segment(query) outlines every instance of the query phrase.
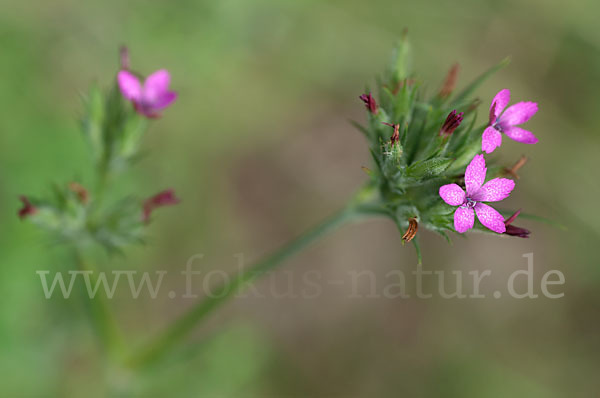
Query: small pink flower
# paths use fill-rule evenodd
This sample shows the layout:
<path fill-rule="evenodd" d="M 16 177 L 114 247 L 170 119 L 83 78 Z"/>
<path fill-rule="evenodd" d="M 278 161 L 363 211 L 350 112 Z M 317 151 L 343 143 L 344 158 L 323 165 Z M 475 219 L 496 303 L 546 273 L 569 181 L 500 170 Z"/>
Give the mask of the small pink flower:
<path fill-rule="evenodd" d="M 23 204 L 23 207 L 19 210 L 18 215 L 20 219 L 24 219 L 25 217 L 30 216 L 36 213 L 37 212 L 37 208 L 32 205 L 28 198 L 24 196 L 20 196 L 20 198 L 19 198 Z"/>
<path fill-rule="evenodd" d="M 177 92 L 169 91 L 170 77 L 169 71 L 162 69 L 155 72 L 148 77 L 142 85 L 137 76 L 126 70 L 119 71 L 118 76 L 118 81 L 119 87 L 124 97 L 128 100 L 132 101 L 137 112 L 149 118 L 155 118 L 160 116 L 160 111 L 170 105 L 177 97 Z"/>
<path fill-rule="evenodd" d="M 454 227 L 457 232 L 463 233 L 472 228 L 474 224 L 474 213 L 476 213 L 479 220 L 484 226 L 497 233 L 504 233 L 506 229 L 503 216 L 496 210 L 481 202 L 494 202 L 502 200 L 509 196 L 515 185 L 514 181 L 504 178 L 494 178 L 483 185 L 486 175 L 485 159 L 483 155 L 476 155 L 467 168 L 465 174 L 466 193 L 458 184 L 448 184 L 440 187 L 439 194 L 446 203 L 453 206 L 459 206 L 454 213 Z"/>
<path fill-rule="evenodd" d="M 495 96 L 490 107 L 489 124 L 483 133 L 482 138 L 482 152 L 491 153 L 501 145 L 502 138 L 501 133 L 503 133 L 513 140 L 527 144 L 536 144 L 538 141 L 534 134 L 517 126 L 528 121 L 537 111 L 538 107 L 537 103 L 531 102 L 519 102 L 507 108 L 506 111 L 502 112 L 510 100 L 510 90 L 504 89 L 499 92 Z"/>
<path fill-rule="evenodd" d="M 180 200 L 175 196 L 174 190 L 168 189 L 157 194 L 149 198 L 144 202 L 143 207 L 142 221 L 145 223 L 149 222 L 152 211 L 157 208 L 160 207 L 179 204 Z"/>

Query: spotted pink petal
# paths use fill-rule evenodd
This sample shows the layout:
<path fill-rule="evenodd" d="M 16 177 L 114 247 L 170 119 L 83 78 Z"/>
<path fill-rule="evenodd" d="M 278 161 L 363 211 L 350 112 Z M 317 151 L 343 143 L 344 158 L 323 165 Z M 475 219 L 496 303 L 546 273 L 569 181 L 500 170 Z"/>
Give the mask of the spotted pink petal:
<path fill-rule="evenodd" d="M 122 70 L 118 72 L 117 78 L 119 87 L 122 94 L 125 98 L 131 101 L 140 101 L 142 97 L 142 87 L 139 80 L 136 76 L 126 70 Z"/>
<path fill-rule="evenodd" d="M 504 132 L 508 137 L 518 142 L 529 144 L 534 144 L 538 142 L 538 140 L 533 133 L 527 130 L 514 126 L 510 126 L 505 129 Z"/>
<path fill-rule="evenodd" d="M 475 211 L 479 220 L 484 226 L 493 231 L 499 233 L 504 233 L 506 229 L 503 216 L 497 211 L 493 208 L 483 203 L 480 202 L 475 205 Z M 456 223 L 456 217 L 455 220 Z"/>
<path fill-rule="evenodd" d="M 537 112 L 538 108 L 537 103 L 531 102 L 519 102 L 511 106 L 502 114 L 500 123 L 506 128 L 510 126 L 518 125 L 526 122 Z"/>
<path fill-rule="evenodd" d="M 467 167 L 465 174 L 465 179 L 466 191 L 468 197 L 474 194 L 479 190 L 483 183 L 485 179 L 486 173 L 486 169 L 484 156 L 481 154 L 475 156 Z"/>
<path fill-rule="evenodd" d="M 482 151 L 488 153 L 492 153 L 497 147 L 501 146 L 502 140 L 501 133 L 494 128 L 490 126 L 484 130 L 482 137 Z"/>
<path fill-rule="evenodd" d="M 465 207 L 458 207 L 454 214 L 454 227 L 457 232 L 463 233 L 472 228 L 474 224 L 474 213 L 473 209 Z"/>
<path fill-rule="evenodd" d="M 510 90 L 506 89 L 502 89 L 504 90 L 499 91 L 493 99 L 490 106 L 490 112 L 495 105 L 494 114 L 497 119 L 510 101 Z"/>
<path fill-rule="evenodd" d="M 167 93 L 170 82 L 170 75 L 168 71 L 164 69 L 162 69 L 155 72 L 148 76 L 144 84 L 144 99 L 149 103 L 153 104 L 157 102 L 162 99 L 165 94 Z"/>
<path fill-rule="evenodd" d="M 462 205 L 465 201 L 466 195 L 464 191 L 461 187 L 456 184 L 448 184 L 440 187 L 439 194 L 446 203 L 453 206 L 458 206 Z"/>
<path fill-rule="evenodd" d="M 508 197 L 514 188 L 515 184 L 513 180 L 508 179 L 504 178 L 496 178 L 491 180 L 484 184 L 478 192 L 471 198 L 477 201 L 492 202 L 503 200 Z"/>

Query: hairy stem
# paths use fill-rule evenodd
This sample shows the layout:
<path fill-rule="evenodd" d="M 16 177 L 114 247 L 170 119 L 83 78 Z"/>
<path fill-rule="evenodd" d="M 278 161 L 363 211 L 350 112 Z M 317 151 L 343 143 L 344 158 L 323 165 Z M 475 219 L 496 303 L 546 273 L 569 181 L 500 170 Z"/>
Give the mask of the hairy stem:
<path fill-rule="evenodd" d="M 215 290 L 212 296 L 205 298 L 197 303 L 186 313 L 169 326 L 164 332 L 128 360 L 128 365 L 132 367 L 139 367 L 155 361 L 166 354 L 170 349 L 178 343 L 199 323 L 203 320 L 212 312 L 230 299 L 242 288 L 267 272 L 279 266 L 286 260 L 302 250 L 319 238 L 360 214 L 356 207 L 348 207 L 336 213 L 315 227 L 289 243 L 271 255 L 260 261 Z"/>

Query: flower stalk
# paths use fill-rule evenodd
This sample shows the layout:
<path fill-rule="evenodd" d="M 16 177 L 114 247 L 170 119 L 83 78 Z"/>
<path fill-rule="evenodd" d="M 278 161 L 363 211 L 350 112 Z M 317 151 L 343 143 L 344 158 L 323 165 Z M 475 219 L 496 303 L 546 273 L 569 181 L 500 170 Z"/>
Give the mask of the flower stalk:
<path fill-rule="evenodd" d="M 183 315 L 174 322 L 162 333 L 153 340 L 132 355 L 126 362 L 129 367 L 140 368 L 160 360 L 178 344 L 201 322 L 209 315 L 229 300 L 245 286 L 278 267 L 291 257 L 306 248 L 315 241 L 346 223 L 357 218 L 362 214 L 359 206 L 350 206 L 339 211 L 292 241 L 271 255 L 251 266 L 238 275 L 214 290 L 213 294 L 202 299 Z"/>

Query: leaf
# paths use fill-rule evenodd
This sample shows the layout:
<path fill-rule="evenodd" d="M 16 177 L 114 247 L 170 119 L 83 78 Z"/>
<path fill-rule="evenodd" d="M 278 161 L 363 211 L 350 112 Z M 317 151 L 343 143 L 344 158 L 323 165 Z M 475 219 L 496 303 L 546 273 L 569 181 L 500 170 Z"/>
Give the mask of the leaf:
<path fill-rule="evenodd" d="M 566 230 L 568 229 L 565 225 L 560 223 L 556 221 L 545 217 L 534 215 L 535 214 L 521 212 L 517 218 L 529 219 L 547 224 L 562 230 Z M 514 212 L 514 211 L 503 209 L 497 209 L 501 214 L 506 217 L 510 217 Z"/>
<path fill-rule="evenodd" d="M 364 126 L 357 122 L 353 120 L 349 120 L 350 124 L 351 124 L 360 131 L 368 138 L 369 138 L 370 134 L 368 129 Z"/>
<path fill-rule="evenodd" d="M 409 177 L 417 179 L 421 179 L 439 175 L 445 171 L 454 160 L 450 158 L 440 158 L 442 157 L 426 160 L 420 161 L 415 163 L 407 168 L 406 175 Z"/>
<path fill-rule="evenodd" d="M 89 93 L 85 101 L 85 114 L 82 120 L 82 129 L 89 141 L 95 159 L 99 160 L 102 156 L 104 149 L 103 134 L 102 132 L 105 114 L 104 99 L 101 91 L 95 83 L 91 88 Z"/>
<path fill-rule="evenodd" d="M 410 76 L 412 67 L 412 51 L 410 43 L 408 39 L 406 31 L 403 34 L 396 47 L 393 55 L 392 68 L 394 83 L 398 83 Z"/>
<path fill-rule="evenodd" d="M 494 66 L 493 66 L 476 78 L 473 82 L 463 89 L 460 93 L 456 95 L 451 103 L 451 107 L 456 107 L 456 105 L 461 103 L 465 101 L 479 86 L 494 74 L 498 71 L 506 66 L 510 63 L 510 57 L 507 57 Z"/>
<path fill-rule="evenodd" d="M 448 168 L 446 174 L 450 175 L 459 172 L 464 172 L 466 166 L 481 150 L 481 145 L 480 141 L 474 141 L 464 149 L 462 153 L 457 157 L 452 166 Z"/>

